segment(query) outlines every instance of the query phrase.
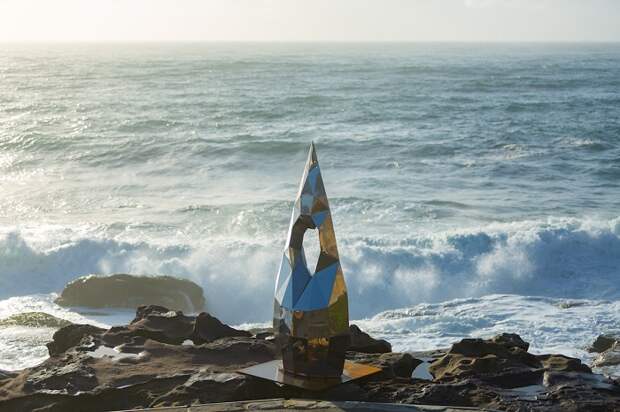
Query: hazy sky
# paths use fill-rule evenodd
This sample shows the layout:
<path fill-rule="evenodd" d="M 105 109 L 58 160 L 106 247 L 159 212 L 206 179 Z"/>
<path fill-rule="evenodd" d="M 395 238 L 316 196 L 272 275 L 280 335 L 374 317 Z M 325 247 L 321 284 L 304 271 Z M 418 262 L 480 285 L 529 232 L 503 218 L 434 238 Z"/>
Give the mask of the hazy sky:
<path fill-rule="evenodd" d="M 0 42 L 43 41 L 176 41 L 181 40 L 306 41 L 620 41 L 620 0 L 0 0 Z"/>

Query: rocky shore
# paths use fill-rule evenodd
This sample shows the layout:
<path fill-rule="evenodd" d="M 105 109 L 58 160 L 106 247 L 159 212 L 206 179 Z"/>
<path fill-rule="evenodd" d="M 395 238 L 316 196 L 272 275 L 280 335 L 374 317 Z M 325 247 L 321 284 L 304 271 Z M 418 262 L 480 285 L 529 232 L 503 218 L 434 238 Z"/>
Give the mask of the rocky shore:
<path fill-rule="evenodd" d="M 16 372 L 0 372 L 0 411 L 104 411 L 257 399 L 296 398 L 338 401 L 363 401 L 387 403 L 466 406 L 512 411 L 620 411 L 620 383 L 594 373 L 577 359 L 555 354 L 535 355 L 528 352 L 528 344 L 517 335 L 503 334 L 490 339 L 464 339 L 448 349 L 422 353 L 393 353 L 388 342 L 374 339 L 355 326 L 351 326 L 352 344 L 347 356 L 352 360 L 380 366 L 382 373 L 319 393 L 279 386 L 270 382 L 236 373 L 239 368 L 274 359 L 278 355 L 269 331 L 249 332 L 231 328 L 206 312 L 192 317 L 159 305 L 139 306 L 134 320 L 128 325 L 103 329 L 88 325 L 69 325 L 58 330 L 48 345 L 50 358 L 38 366 Z"/>

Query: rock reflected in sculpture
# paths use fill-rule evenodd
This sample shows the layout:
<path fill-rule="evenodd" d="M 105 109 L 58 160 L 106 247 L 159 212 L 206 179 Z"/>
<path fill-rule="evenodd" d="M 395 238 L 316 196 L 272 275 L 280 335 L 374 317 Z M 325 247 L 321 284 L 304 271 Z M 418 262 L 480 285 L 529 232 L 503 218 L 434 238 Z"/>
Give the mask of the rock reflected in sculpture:
<path fill-rule="evenodd" d="M 308 377 L 340 378 L 343 372 L 345 352 L 349 344 L 348 298 L 342 269 L 340 264 L 331 214 L 314 146 L 312 143 L 294 207 L 285 248 L 276 283 L 274 305 L 274 329 L 278 343 L 282 351 L 282 364 L 285 372 Z M 318 230 L 320 252 L 313 274 L 308 267 L 303 246 L 304 234 L 309 230 Z"/>

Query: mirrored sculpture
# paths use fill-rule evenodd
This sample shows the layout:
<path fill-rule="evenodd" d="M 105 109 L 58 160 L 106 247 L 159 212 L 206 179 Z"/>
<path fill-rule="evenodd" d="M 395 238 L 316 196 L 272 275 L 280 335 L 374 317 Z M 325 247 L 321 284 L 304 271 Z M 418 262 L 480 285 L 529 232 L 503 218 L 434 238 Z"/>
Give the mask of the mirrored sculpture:
<path fill-rule="evenodd" d="M 293 210 L 285 247 L 278 273 L 275 287 L 273 324 L 276 341 L 281 351 L 282 360 L 276 360 L 242 369 L 241 373 L 311 390 L 320 390 L 379 372 L 380 368 L 346 361 L 345 354 L 350 342 L 347 292 L 338 252 L 331 213 L 314 145 L 312 143 Z M 304 250 L 304 236 L 312 230 L 318 231 L 320 251 L 316 262 L 307 262 Z M 309 263 L 313 266 L 313 271 L 308 267 Z"/>
<path fill-rule="evenodd" d="M 294 206 L 286 243 L 276 282 L 273 321 L 276 340 L 282 350 L 283 371 L 297 375 L 327 377 L 341 377 L 343 370 L 345 353 L 349 343 L 349 328 L 347 292 L 338 253 L 332 218 L 314 145 L 312 143 Z M 304 236 L 310 230 L 318 230 L 320 254 L 312 272 L 308 266 L 303 246 Z"/>

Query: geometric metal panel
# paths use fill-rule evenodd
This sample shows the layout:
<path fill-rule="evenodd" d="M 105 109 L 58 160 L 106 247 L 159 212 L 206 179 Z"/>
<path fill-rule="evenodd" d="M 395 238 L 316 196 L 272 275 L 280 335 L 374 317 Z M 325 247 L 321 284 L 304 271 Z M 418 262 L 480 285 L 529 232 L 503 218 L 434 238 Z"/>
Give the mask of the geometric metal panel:
<path fill-rule="evenodd" d="M 311 145 L 294 207 L 274 293 L 274 310 L 273 323 L 276 340 L 282 352 L 283 370 L 288 373 L 304 376 L 339 378 L 343 372 L 345 353 L 349 343 L 348 297 L 342 269 L 340 263 L 331 213 L 314 145 Z M 309 230 L 318 230 L 320 252 L 317 262 L 312 262 L 314 269 L 310 269 L 306 260 L 303 244 L 304 234 Z"/>

